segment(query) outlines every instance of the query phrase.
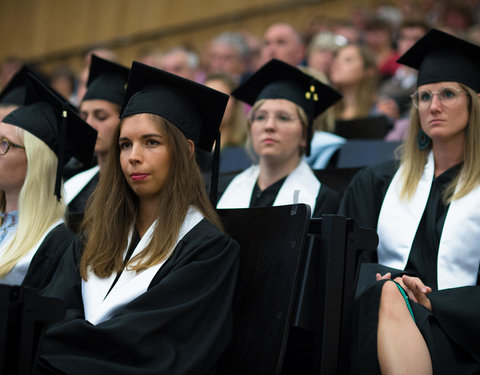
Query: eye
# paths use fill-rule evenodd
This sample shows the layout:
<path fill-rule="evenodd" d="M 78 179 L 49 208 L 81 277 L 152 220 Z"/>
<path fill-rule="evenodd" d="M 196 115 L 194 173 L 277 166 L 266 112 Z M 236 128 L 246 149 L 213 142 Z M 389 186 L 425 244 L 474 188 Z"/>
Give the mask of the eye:
<path fill-rule="evenodd" d="M 267 117 L 263 114 L 254 114 L 253 117 L 253 122 L 255 122 L 264 121 L 266 118 Z"/>
<path fill-rule="evenodd" d="M 124 150 L 129 148 L 131 145 L 132 144 L 128 141 L 121 141 L 123 142 L 119 142 L 119 146 L 120 150 Z"/>
<path fill-rule="evenodd" d="M 292 120 L 293 119 L 289 116 L 284 114 L 279 114 L 277 118 L 278 118 L 279 121 L 284 122 L 288 122 Z"/>
<path fill-rule="evenodd" d="M 151 138 L 146 140 L 146 144 L 149 146 L 155 146 L 160 144 L 160 142 L 158 140 L 152 139 Z"/>
<path fill-rule="evenodd" d="M 432 98 L 432 93 L 428 91 L 422 91 L 418 93 L 418 98 L 420 102 L 430 102 Z"/>
<path fill-rule="evenodd" d="M 456 98 L 457 96 L 457 92 L 450 88 L 445 88 L 440 91 L 439 95 L 441 99 L 451 100 Z"/>

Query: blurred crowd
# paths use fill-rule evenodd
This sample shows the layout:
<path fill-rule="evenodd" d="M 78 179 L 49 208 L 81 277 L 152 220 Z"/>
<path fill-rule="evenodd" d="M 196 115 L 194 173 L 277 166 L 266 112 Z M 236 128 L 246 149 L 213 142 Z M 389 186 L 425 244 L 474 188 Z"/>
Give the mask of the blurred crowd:
<path fill-rule="evenodd" d="M 229 94 L 241 83 L 272 58 L 300 67 L 323 82 L 330 84 L 343 95 L 343 99 L 317 122 L 316 130 L 333 131 L 335 120 L 349 120 L 384 115 L 392 122 L 392 130 L 386 135 L 386 140 L 399 141 L 405 139 L 411 98 L 416 82 L 416 71 L 397 64 L 396 60 L 432 27 L 442 30 L 480 45 L 480 2 L 476 0 L 444 1 L 424 0 L 420 2 L 404 0 L 399 6 L 355 7 L 349 19 L 329 19 L 320 15 L 312 17 L 302 28 L 280 21 L 267 26 L 262 36 L 246 31 L 225 30 L 211 39 L 199 50 L 180 45 L 165 49 L 158 48 L 142 49 L 132 59 L 207 85 Z M 83 70 L 76 72 L 67 65 L 58 65 L 49 75 L 50 85 L 76 106 L 80 103 L 86 89 L 91 53 L 114 62 L 119 60 L 115 51 L 106 49 L 94 49 L 85 53 Z M 231 97 L 222 125 L 222 147 L 242 145 L 245 141 L 245 109 Z M 8 81 L 24 62 L 21 58 L 12 56 L 4 59 L 0 66 L 0 88 L 4 88 Z"/>

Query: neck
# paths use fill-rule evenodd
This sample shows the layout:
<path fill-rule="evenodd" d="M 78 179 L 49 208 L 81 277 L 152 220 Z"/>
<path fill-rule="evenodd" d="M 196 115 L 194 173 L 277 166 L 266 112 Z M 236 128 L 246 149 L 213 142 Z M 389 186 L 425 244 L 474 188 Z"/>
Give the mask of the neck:
<path fill-rule="evenodd" d="M 150 199 L 140 199 L 139 202 L 139 207 L 136 218 L 136 226 L 140 236 L 141 238 L 158 217 L 157 212 L 157 207 L 158 205 L 156 200 L 154 201 Z"/>
<path fill-rule="evenodd" d="M 349 86 L 342 87 L 343 103 L 343 110 L 341 116 L 344 119 L 351 119 L 355 117 L 356 113 L 356 100 L 357 102 L 356 94 L 356 90 L 357 90 L 356 86 L 351 85 Z"/>
<path fill-rule="evenodd" d="M 435 177 L 440 175 L 447 170 L 463 161 L 464 159 L 464 139 L 459 139 L 454 142 L 448 142 L 443 143 L 438 141 L 433 143 L 433 149 L 435 165 Z"/>
<path fill-rule="evenodd" d="M 280 162 L 269 160 L 265 158 L 261 158 L 259 163 L 260 165 L 260 171 L 257 183 L 260 189 L 263 190 L 270 186 L 284 177 L 290 174 L 299 165 L 300 161 L 300 157 L 290 158 L 287 162 L 284 161 Z"/>
<path fill-rule="evenodd" d="M 98 153 L 96 154 L 97 158 L 97 162 L 99 166 L 100 170 L 106 165 L 107 159 L 107 152 L 101 152 L 103 153 Z"/>
<path fill-rule="evenodd" d="M 19 196 L 20 192 L 5 192 L 5 212 L 7 213 L 18 210 L 18 206 Z"/>

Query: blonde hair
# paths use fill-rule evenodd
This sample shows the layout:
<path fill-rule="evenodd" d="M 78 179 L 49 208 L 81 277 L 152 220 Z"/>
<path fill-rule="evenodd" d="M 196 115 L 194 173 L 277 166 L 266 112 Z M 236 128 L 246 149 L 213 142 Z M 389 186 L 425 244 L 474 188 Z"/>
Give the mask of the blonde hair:
<path fill-rule="evenodd" d="M 480 105 L 476 92 L 463 84 L 459 85 L 466 93 L 469 100 L 469 119 L 468 124 L 465 130 L 465 141 L 463 165 L 459 174 L 446 189 L 442 196 L 445 203 L 449 203 L 466 195 L 480 184 L 480 163 L 478 163 L 478 158 L 480 143 Z M 431 149 L 431 144 L 426 150 L 419 150 L 417 140 L 418 133 L 421 128 L 418 109 L 412 106 L 410 117 L 410 125 L 407 137 L 400 150 L 401 160 L 401 165 L 404 167 L 402 177 L 403 181 L 402 188 L 400 195 L 403 198 L 411 198 L 414 194 L 424 170 L 428 155 Z"/>
<path fill-rule="evenodd" d="M 248 130 L 247 134 L 247 138 L 245 146 L 247 152 L 251 158 L 255 163 L 258 162 L 258 157 L 255 152 L 253 147 L 253 143 L 251 137 L 251 128 L 256 111 L 269 99 L 260 99 L 254 104 L 247 119 L 247 126 Z M 303 132 L 302 133 L 308 143 L 307 134 L 308 119 L 304 109 L 292 102 L 296 106 L 296 111 L 301 123 Z M 299 155 L 300 157 L 304 155 L 306 151 L 304 147 L 299 147 Z"/>
<path fill-rule="evenodd" d="M 23 140 L 28 163 L 26 177 L 19 196 L 18 211 L 18 225 L 15 233 L 5 252 L 0 259 L 0 278 L 4 277 L 12 270 L 19 260 L 33 248 L 51 225 L 64 216 L 65 206 L 63 199 L 59 202 L 54 194 L 54 190 L 58 160 L 54 152 L 42 141 L 27 131 L 18 127 L 18 134 Z"/>

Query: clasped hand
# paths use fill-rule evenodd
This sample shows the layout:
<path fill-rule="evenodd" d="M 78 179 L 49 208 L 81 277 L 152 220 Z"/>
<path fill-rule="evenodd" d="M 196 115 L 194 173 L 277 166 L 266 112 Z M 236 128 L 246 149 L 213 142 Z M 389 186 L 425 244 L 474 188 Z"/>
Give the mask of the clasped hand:
<path fill-rule="evenodd" d="M 424 284 L 418 277 L 404 275 L 393 280 L 398 283 L 405 291 L 410 299 L 422 305 L 431 311 L 432 309 L 431 303 L 427 295 L 431 293 L 432 289 Z M 391 279 L 391 273 L 389 272 L 384 275 L 382 275 L 379 273 L 376 274 L 376 280 L 379 281 L 385 279 Z"/>

